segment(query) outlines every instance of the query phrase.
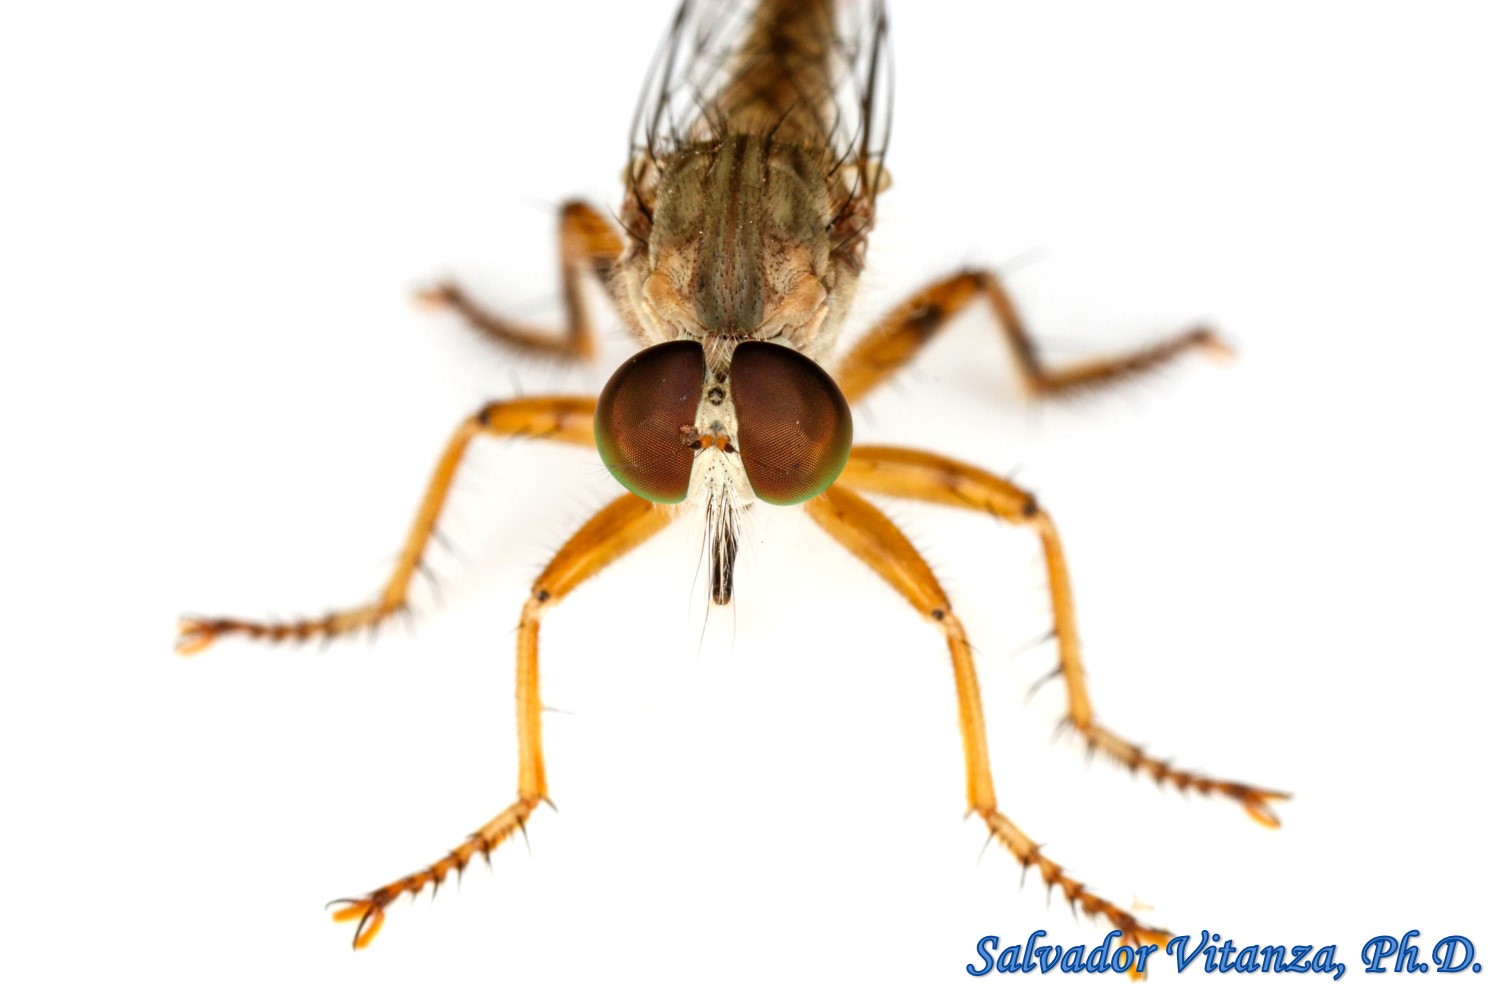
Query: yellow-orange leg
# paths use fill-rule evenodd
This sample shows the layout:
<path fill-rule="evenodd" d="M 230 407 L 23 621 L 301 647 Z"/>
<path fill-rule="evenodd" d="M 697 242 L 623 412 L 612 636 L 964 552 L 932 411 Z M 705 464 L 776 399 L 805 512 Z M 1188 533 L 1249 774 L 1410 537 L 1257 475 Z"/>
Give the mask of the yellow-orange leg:
<path fill-rule="evenodd" d="M 850 404 L 863 397 L 905 364 L 959 312 L 980 296 L 988 305 L 1007 343 L 1025 391 L 1036 396 L 1065 395 L 1073 391 L 1103 386 L 1158 367 L 1194 347 L 1226 357 L 1232 352 L 1209 328 L 1198 327 L 1161 342 L 1130 353 L 1054 368 L 1043 365 L 1033 338 L 997 276 L 989 271 L 964 271 L 921 290 L 881 319 L 840 361 L 835 378 Z"/>
<path fill-rule="evenodd" d="M 420 292 L 418 298 L 424 304 L 454 309 L 485 337 L 529 353 L 573 359 L 588 359 L 594 354 L 593 331 L 583 299 L 583 279 L 591 275 L 605 282 L 623 249 L 622 240 L 608 220 L 590 206 L 581 202 L 568 202 L 559 211 L 559 243 L 562 285 L 568 325 L 562 332 L 546 331 L 511 322 L 479 307 L 461 288 L 447 282 Z"/>
<path fill-rule="evenodd" d="M 186 655 L 203 650 L 221 636 L 235 634 L 273 642 L 337 636 L 363 628 L 372 628 L 406 607 L 412 577 L 418 571 L 459 465 L 470 443 L 480 435 L 529 437 L 589 446 L 594 443 L 593 428 L 594 399 L 556 396 L 528 398 L 490 403 L 465 420 L 453 434 L 437 465 L 392 574 L 379 597 L 370 603 L 324 616 L 285 623 L 268 623 L 237 619 L 186 617 L 180 620 L 176 651 Z"/>
<path fill-rule="evenodd" d="M 968 806 L 984 820 L 988 829 L 1013 855 L 1024 869 L 1036 866 L 1048 887 L 1058 887 L 1072 906 L 1109 921 L 1132 946 L 1146 941 L 1162 946 L 1167 940 L 1165 932 L 1142 924 L 1126 910 L 1087 890 L 1082 882 L 1071 877 L 997 807 L 990 766 L 978 679 L 963 627 L 925 560 L 887 517 L 852 490 L 836 484 L 805 505 L 806 512 L 835 539 L 888 582 L 922 614 L 937 623 L 947 639 L 957 690 L 960 727 L 966 766 Z"/>
<path fill-rule="evenodd" d="M 417 895 L 429 883 L 435 889 L 450 872 L 461 872 L 477 852 L 487 860 L 493 849 L 519 831 L 540 802 L 548 801 L 541 740 L 542 705 L 539 692 L 538 638 L 542 615 L 579 584 L 616 559 L 652 536 L 670 521 L 668 510 L 628 493 L 607 505 L 567 541 L 537 578 L 521 614 L 517 644 L 516 694 L 519 770 L 517 800 L 432 865 L 379 888 L 363 898 L 335 901 L 344 905 L 332 915 L 336 921 L 358 921 L 353 947 L 365 948 L 382 927 L 385 907 L 405 892 Z"/>
<path fill-rule="evenodd" d="M 1225 796 L 1239 803 L 1258 822 L 1273 827 L 1280 825 L 1269 803 L 1289 798 L 1288 793 L 1267 790 L 1240 782 L 1218 779 L 1176 768 L 1164 760 L 1147 755 L 1142 748 L 1096 722 L 1085 683 L 1078 632 L 1067 569 L 1058 532 L 1049 515 L 1038 506 L 1032 495 L 1011 483 L 981 469 L 937 455 L 909 449 L 878 446 L 855 446 L 838 483 L 851 488 L 897 497 L 927 501 L 980 511 L 1034 531 L 1043 547 L 1060 662 L 1058 669 L 1066 685 L 1068 709 L 1066 722 L 1078 731 L 1088 746 L 1123 764 L 1129 771 L 1143 770 L 1159 783 L 1169 783 L 1181 789 Z"/>

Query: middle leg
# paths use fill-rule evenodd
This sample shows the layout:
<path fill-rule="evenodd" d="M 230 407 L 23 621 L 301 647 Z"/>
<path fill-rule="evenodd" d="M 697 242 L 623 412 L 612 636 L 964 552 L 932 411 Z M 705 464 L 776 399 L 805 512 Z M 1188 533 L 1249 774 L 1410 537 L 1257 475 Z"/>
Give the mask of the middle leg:
<path fill-rule="evenodd" d="M 1221 795 L 1237 801 L 1253 819 L 1267 826 L 1280 826 L 1269 803 L 1288 798 L 1288 794 L 1184 770 L 1156 757 L 1097 722 L 1086 687 L 1075 611 L 1059 534 L 1049 515 L 1038 506 L 1032 494 L 982 469 L 918 450 L 882 446 L 856 446 L 838 482 L 850 487 L 897 497 L 939 503 L 980 511 L 1035 531 L 1041 544 L 1046 565 L 1060 662 L 1058 669 L 1066 684 L 1068 709 L 1066 720 L 1090 746 L 1133 770 L 1144 770 L 1159 783 L 1169 783 L 1181 789 Z"/>
<path fill-rule="evenodd" d="M 594 444 L 593 421 L 595 401 L 586 397 L 549 396 L 524 398 L 490 403 L 465 420 L 452 435 L 430 479 L 425 494 L 392 573 L 379 597 L 371 602 L 325 616 L 281 623 L 232 618 L 187 616 L 180 620 L 176 651 L 184 656 L 200 652 L 225 635 L 238 635 L 271 642 L 302 641 L 315 637 L 331 638 L 367 628 L 372 629 L 391 616 L 405 609 L 412 580 L 422 564 L 423 555 L 432 537 L 456 473 L 472 441 L 480 436 L 525 437 L 586 446 Z"/>

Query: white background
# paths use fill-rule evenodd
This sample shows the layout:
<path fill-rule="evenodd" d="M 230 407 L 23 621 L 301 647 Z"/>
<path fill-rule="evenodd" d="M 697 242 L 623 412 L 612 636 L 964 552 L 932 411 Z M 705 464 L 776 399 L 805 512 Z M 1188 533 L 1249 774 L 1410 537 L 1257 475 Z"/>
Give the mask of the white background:
<path fill-rule="evenodd" d="M 1105 933 L 1044 894 L 963 818 L 962 765 L 944 647 L 937 632 L 793 511 L 761 512 L 742 553 L 735 609 L 707 615 L 691 519 L 587 585 L 547 619 L 542 643 L 548 761 L 558 812 L 437 901 L 395 905 L 375 947 L 356 955 L 320 907 L 432 861 L 512 799 L 512 629 L 529 579 L 570 531 L 617 489 L 589 451 L 510 443 L 478 446 L 443 526 L 464 558 L 435 557 L 447 607 L 407 633 L 301 652 L 230 642 L 188 661 L 169 653 L 177 613 L 314 614 L 375 592 L 446 434 L 483 400 L 526 392 L 593 392 L 632 348 L 611 320 L 599 364 L 575 370 L 518 362 L 408 301 L 421 283 L 454 274 L 495 307 L 540 321 L 556 315 L 552 206 L 577 194 L 613 208 L 636 87 L 671 4 L 83 4 L 7 9 L 0 24 L 0 261 L 7 649 L 0 682 L 1 934 L 7 995 L 84 995 L 131 986 L 160 995 L 526 996 L 849 992 L 938 995 L 1093 987 L 1093 977 L 969 978 L 979 936 L 1095 944 Z M 1272 833 L 1223 802 L 1181 800 L 1050 739 L 1062 692 L 1025 693 L 1051 666 L 1040 559 L 1029 536 L 970 515 L 905 504 L 889 508 L 936 565 L 977 647 L 1002 807 L 1090 885 L 1178 932 L 1216 931 L 1242 944 L 1337 944 L 1348 989 L 1410 992 L 1429 984 L 1358 971 L 1358 948 L 1375 933 L 1468 934 L 1485 963 L 1500 962 L 1491 813 L 1497 544 L 1493 459 L 1497 244 L 1494 24 L 1486 4 L 943 2 L 893 5 L 898 101 L 887 194 L 855 327 L 926 280 L 962 264 L 1023 261 L 1010 285 L 1055 359 L 1123 348 L 1207 319 L 1242 348 L 1228 369 L 1197 361 L 1104 398 L 1063 405 L 1023 404 L 990 324 L 976 311 L 855 414 L 860 440 L 918 444 L 1018 476 L 1057 517 L 1071 558 L 1094 696 L 1104 721 L 1193 767 L 1296 791 Z M 1176 975 L 1159 955 L 1149 991 L 1327 989 L 1312 977 Z M 1496 968 L 1444 978 L 1444 991 L 1474 993 Z"/>

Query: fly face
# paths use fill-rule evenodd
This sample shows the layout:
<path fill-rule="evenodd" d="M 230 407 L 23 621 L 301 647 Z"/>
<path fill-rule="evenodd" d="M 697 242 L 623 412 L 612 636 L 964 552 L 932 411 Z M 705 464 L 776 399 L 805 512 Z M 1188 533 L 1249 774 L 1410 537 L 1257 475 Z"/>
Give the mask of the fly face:
<path fill-rule="evenodd" d="M 705 508 L 712 599 L 721 606 L 731 600 L 739 515 L 756 498 L 777 505 L 801 504 L 823 492 L 838 477 L 848 458 L 852 441 L 851 411 L 834 381 L 821 367 L 797 351 L 765 339 L 729 343 L 727 364 L 719 352 L 714 363 L 706 357 L 704 341 L 681 339 L 657 344 L 631 357 L 604 386 L 595 413 L 595 436 L 603 462 L 617 480 L 634 494 L 656 503 L 675 504 L 692 497 Z"/>

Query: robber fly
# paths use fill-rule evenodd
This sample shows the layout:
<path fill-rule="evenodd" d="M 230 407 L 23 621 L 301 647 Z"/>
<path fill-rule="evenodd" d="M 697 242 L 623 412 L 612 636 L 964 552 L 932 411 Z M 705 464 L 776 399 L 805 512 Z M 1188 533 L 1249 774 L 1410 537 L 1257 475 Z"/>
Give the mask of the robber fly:
<path fill-rule="evenodd" d="M 1225 351 L 1211 330 L 1199 328 L 1126 355 L 1058 368 L 1044 364 L 1012 301 L 994 273 L 967 269 L 931 284 L 894 309 L 839 358 L 833 350 L 862 270 L 879 194 L 889 183 L 885 160 L 892 97 L 886 11 L 881 0 L 685 0 L 675 16 L 639 99 L 617 226 L 585 203 L 568 203 L 560 211 L 560 242 L 567 324 L 562 332 L 533 329 L 487 312 L 459 287 L 444 284 L 422 294 L 426 301 L 453 310 L 494 341 L 529 354 L 571 359 L 591 357 L 595 338 L 581 295 L 586 280 L 602 280 L 641 348 L 614 373 L 598 397 L 529 396 L 490 403 L 463 421 L 443 452 L 391 577 L 375 602 L 318 618 L 279 625 L 227 618 L 184 618 L 176 648 L 191 654 L 230 634 L 272 641 L 332 637 L 368 628 L 401 611 L 469 443 L 481 436 L 527 437 L 597 449 L 608 471 L 628 490 L 589 519 L 541 570 L 521 611 L 517 648 L 518 790 L 515 801 L 437 861 L 358 898 L 337 901 L 336 920 L 356 922 L 354 946 L 362 949 L 377 935 L 392 900 L 437 884 L 519 832 L 548 794 L 541 742 L 538 641 L 542 616 L 583 581 L 666 526 L 677 509 L 703 512 L 713 602 L 730 602 L 742 515 L 752 504 L 800 505 L 819 526 L 889 583 L 944 635 L 956 680 L 969 809 L 1017 859 L 1084 912 L 1107 919 L 1130 943 L 1165 938 L 1072 877 L 998 808 L 988 758 L 979 687 L 964 628 L 921 554 L 865 494 L 929 501 L 987 514 L 1033 532 L 1043 550 L 1069 723 L 1089 747 L 1164 784 L 1234 799 L 1262 824 L 1277 825 L 1269 804 L 1285 794 L 1177 769 L 1098 723 L 1087 693 L 1066 566 L 1054 522 L 1027 491 L 982 469 L 925 451 L 853 443 L 851 408 L 906 363 L 960 311 L 978 301 L 993 315 L 1026 392 L 1044 397 L 1108 385 L 1195 351 Z"/>

